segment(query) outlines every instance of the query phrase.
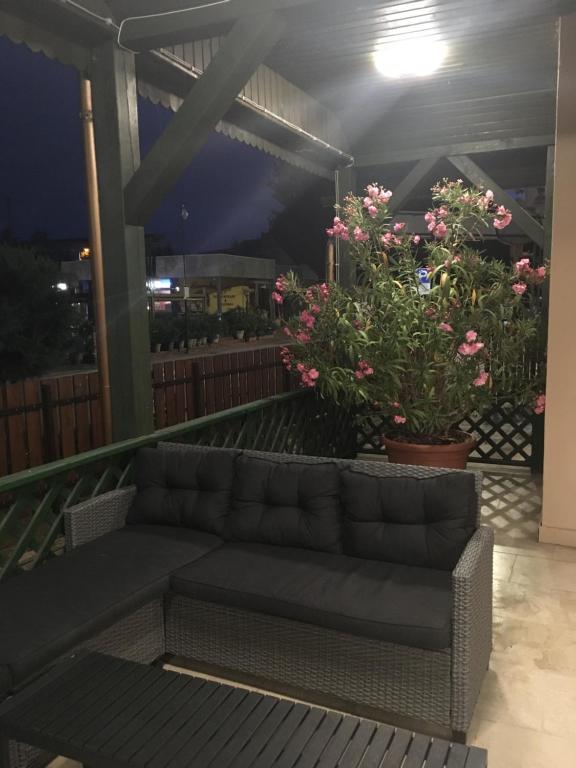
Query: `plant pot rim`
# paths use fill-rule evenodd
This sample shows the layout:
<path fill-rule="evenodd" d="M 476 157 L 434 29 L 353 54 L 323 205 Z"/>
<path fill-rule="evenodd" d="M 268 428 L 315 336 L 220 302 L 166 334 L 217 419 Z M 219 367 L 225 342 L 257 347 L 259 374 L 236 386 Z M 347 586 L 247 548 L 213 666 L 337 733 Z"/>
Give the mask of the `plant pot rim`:
<path fill-rule="evenodd" d="M 441 451 L 444 453 L 460 453 L 465 446 L 471 449 L 476 445 L 477 441 L 471 434 L 455 429 L 454 433 L 464 435 L 465 439 L 451 443 L 423 443 L 413 442 L 409 440 L 397 440 L 384 434 L 381 437 L 381 442 L 385 447 L 388 445 L 399 448 L 403 447 L 408 448 L 412 451 L 425 453 L 431 450 Z"/>

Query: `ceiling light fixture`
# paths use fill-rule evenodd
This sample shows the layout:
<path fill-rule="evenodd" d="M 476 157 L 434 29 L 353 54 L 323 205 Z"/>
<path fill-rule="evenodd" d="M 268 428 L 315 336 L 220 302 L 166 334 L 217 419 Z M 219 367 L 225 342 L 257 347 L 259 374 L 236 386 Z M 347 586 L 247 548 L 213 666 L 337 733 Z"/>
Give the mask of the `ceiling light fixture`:
<path fill-rule="evenodd" d="M 443 64 L 448 54 L 448 46 L 442 41 L 431 38 L 414 38 L 394 43 L 387 43 L 374 53 L 374 62 L 377 69 L 382 75 L 391 78 L 398 78 L 414 76 L 421 77 L 430 75 L 437 71 Z"/>

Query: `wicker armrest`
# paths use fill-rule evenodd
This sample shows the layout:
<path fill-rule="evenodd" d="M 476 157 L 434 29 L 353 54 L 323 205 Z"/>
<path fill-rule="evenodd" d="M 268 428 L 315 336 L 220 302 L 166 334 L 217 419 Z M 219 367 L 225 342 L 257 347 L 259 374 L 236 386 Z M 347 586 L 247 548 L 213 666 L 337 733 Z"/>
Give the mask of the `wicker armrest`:
<path fill-rule="evenodd" d="M 483 525 L 475 533 L 468 543 L 453 573 L 454 612 L 453 617 L 452 678 L 453 729 L 464 732 L 468 729 L 484 675 L 488 667 L 492 646 L 492 574 L 494 531 Z"/>
<path fill-rule="evenodd" d="M 122 489 L 109 492 L 74 506 L 65 509 L 65 525 L 66 545 L 69 550 L 86 543 L 105 534 L 121 528 L 125 525 L 126 517 L 136 492 L 135 485 Z"/>

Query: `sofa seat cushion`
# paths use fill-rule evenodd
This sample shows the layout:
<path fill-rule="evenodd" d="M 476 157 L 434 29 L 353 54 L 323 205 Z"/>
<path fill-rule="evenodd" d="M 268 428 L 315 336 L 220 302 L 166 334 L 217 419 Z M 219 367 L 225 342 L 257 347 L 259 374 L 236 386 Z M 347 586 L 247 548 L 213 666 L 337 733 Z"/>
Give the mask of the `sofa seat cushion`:
<path fill-rule="evenodd" d="M 225 536 L 228 540 L 303 548 L 329 552 L 341 552 L 341 529 L 340 480 L 337 467 L 333 462 L 309 463 L 257 458 L 253 456 L 240 456 L 237 462 L 233 488 L 231 513 Z"/>
<path fill-rule="evenodd" d="M 284 617 L 345 632 L 418 648 L 441 649 L 450 647 L 452 606 L 451 574 L 444 571 L 410 567 L 300 549 L 253 544 L 225 544 L 198 561 L 181 568 L 172 576 L 172 591 L 196 599 Z"/>
<path fill-rule="evenodd" d="M 0 585 L 0 678 L 5 688 L 20 681 L 57 657 L 168 590 L 170 572 L 201 557 L 221 543 L 217 536 L 158 526 L 133 526 L 103 536 L 62 556 L 56 558 L 30 572 L 17 575 Z"/>
<path fill-rule="evenodd" d="M 419 478 L 406 476 L 375 476 L 353 469 L 342 470 L 342 499 L 344 515 L 344 552 L 351 556 L 421 567 L 449 570 L 453 570 L 476 527 L 477 503 L 474 474 L 465 472 L 445 472 L 436 476 Z"/>
<path fill-rule="evenodd" d="M 153 524 L 189 528 L 222 536 L 229 513 L 235 463 L 240 452 L 213 449 L 207 450 L 201 447 L 187 446 L 185 450 L 143 448 L 138 452 L 135 473 L 137 493 L 127 517 L 127 524 Z"/>

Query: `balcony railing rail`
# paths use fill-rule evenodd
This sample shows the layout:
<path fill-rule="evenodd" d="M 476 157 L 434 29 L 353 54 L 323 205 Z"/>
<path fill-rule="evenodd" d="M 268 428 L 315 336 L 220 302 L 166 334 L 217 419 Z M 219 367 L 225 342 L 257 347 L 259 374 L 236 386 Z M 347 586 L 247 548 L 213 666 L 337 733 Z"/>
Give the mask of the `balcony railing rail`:
<path fill-rule="evenodd" d="M 156 431 L 149 435 L 109 445 L 0 479 L 0 582 L 23 568 L 30 569 L 62 550 L 64 510 L 69 506 L 132 483 L 134 459 L 139 448 L 167 441 L 224 447 L 332 457 L 346 457 L 354 454 L 356 434 L 352 416 L 343 409 L 337 408 L 308 390 L 274 396 Z"/>

